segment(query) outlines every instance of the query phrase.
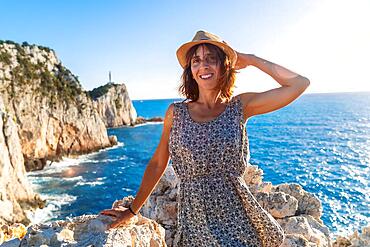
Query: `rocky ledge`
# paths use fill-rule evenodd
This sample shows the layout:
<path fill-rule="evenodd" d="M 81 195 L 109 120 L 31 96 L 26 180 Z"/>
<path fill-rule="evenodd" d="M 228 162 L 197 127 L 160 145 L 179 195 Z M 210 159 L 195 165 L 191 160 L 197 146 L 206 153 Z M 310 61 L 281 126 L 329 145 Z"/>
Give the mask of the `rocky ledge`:
<path fill-rule="evenodd" d="M 109 217 L 104 216 L 82 216 L 62 221 L 58 221 L 47 224 L 41 224 L 30 227 L 22 241 L 13 240 L 19 247 L 31 241 L 38 241 L 45 244 L 58 243 L 58 246 L 75 246 L 92 244 L 96 246 L 137 246 L 176 246 L 178 236 L 177 227 L 177 194 L 178 180 L 170 164 L 160 181 L 140 212 L 138 217 L 134 217 L 130 224 L 113 230 L 106 230 L 106 226 L 110 221 Z M 299 184 L 287 184 L 273 185 L 269 182 L 262 182 L 263 171 L 256 166 L 249 165 L 244 176 L 245 181 L 252 193 L 263 207 L 277 220 L 284 230 L 286 237 L 282 247 L 310 247 L 326 247 L 333 246 L 329 230 L 323 223 L 321 219 L 322 211 L 322 204 L 314 194 L 304 191 Z M 369 228 L 365 228 L 362 235 L 357 235 L 347 238 L 337 238 L 334 246 L 368 246 L 369 238 Z M 131 195 L 113 203 L 113 207 L 126 207 L 134 199 Z"/>

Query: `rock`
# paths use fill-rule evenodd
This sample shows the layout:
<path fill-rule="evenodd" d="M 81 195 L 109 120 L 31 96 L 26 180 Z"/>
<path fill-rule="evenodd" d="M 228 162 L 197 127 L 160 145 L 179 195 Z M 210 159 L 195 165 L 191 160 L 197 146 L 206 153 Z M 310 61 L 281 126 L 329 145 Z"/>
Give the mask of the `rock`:
<path fill-rule="evenodd" d="M 109 137 L 109 141 L 111 146 L 114 146 L 118 144 L 118 141 L 116 136 L 112 135 L 110 136 Z"/>
<path fill-rule="evenodd" d="M 295 198 L 289 195 L 282 192 L 274 192 L 270 193 L 260 192 L 259 194 L 258 192 L 256 198 L 259 204 L 275 218 L 282 218 L 292 216 L 294 216 L 296 211 L 298 207 L 298 200 Z"/>
<path fill-rule="evenodd" d="M 284 241 L 280 247 L 317 247 L 317 245 L 308 241 L 303 235 L 299 234 L 286 234 L 285 237 Z"/>
<path fill-rule="evenodd" d="M 102 246 L 107 247 L 112 246 L 166 246 L 164 238 L 165 230 L 158 224 L 154 221 L 140 215 L 133 217 L 130 223 L 124 226 L 107 230 L 107 226 L 112 222 L 112 218 L 104 215 L 86 215 L 77 217 L 62 221 L 55 221 L 51 223 L 34 225 L 29 228 L 25 237 L 21 242 L 21 246 L 40 246 L 44 245 L 53 246 Z"/>
<path fill-rule="evenodd" d="M 94 106 L 97 111 L 102 119 L 106 127 L 116 127 L 126 125 L 134 125 L 136 121 L 137 115 L 136 111 L 129 97 L 125 84 L 109 83 L 105 85 L 95 89 L 89 92 L 94 101 Z"/>
<path fill-rule="evenodd" d="M 34 45 L 21 45 L 9 42 L 0 44 L 0 53 L 5 54 L 0 62 L 0 71 L 4 71 L 0 75 L 0 96 L 4 99 L 5 111 L 11 115 L 17 123 L 22 152 L 25 159 L 26 170 L 41 169 L 45 164 L 44 159 L 49 160 L 59 159 L 64 156 L 72 156 L 91 152 L 111 146 L 104 123 L 94 107 L 93 102 L 86 92 L 82 88 L 77 77 L 64 67 L 57 57 L 54 51 L 48 48 Z"/>
<path fill-rule="evenodd" d="M 163 122 L 163 118 L 161 117 L 145 118 L 138 116 L 140 117 L 137 117 L 135 124 L 135 125 L 142 124 L 149 122 Z"/>
<path fill-rule="evenodd" d="M 20 140 L 18 134 L 18 129 L 16 124 L 13 119 L 13 116 L 5 112 L 6 111 L 1 96 L 0 99 L 0 209 L 0 224 L 10 224 L 16 222 L 20 222 L 27 225 L 29 221 L 26 215 L 26 210 L 32 210 L 42 204 L 42 201 L 39 196 L 33 191 L 29 182 L 26 176 L 26 172 L 24 166 L 24 162 Z"/>
<path fill-rule="evenodd" d="M 361 229 L 361 234 L 356 230 L 354 233 L 346 237 L 340 236 L 336 236 L 335 240 L 333 244 L 333 247 L 348 247 L 346 246 L 355 247 L 370 247 L 370 225 Z"/>
<path fill-rule="evenodd" d="M 319 223 L 310 215 L 301 215 L 299 216 L 295 216 L 289 217 L 282 219 L 277 219 L 278 223 L 282 226 L 285 234 L 299 234 L 301 235 L 310 242 L 315 244 L 319 247 L 331 247 L 331 242 L 330 238 L 329 231 L 325 226 Z"/>
<path fill-rule="evenodd" d="M 304 191 L 302 187 L 298 184 L 288 184 L 284 183 L 286 184 L 281 184 L 273 188 L 272 191 L 277 192 L 283 192 L 292 196 L 298 200 L 298 205 L 297 214 L 307 214 L 312 216 L 321 223 L 322 223 L 321 219 L 320 219 L 322 215 L 322 205 L 320 201 L 317 197 L 317 196 L 311 193 Z"/>

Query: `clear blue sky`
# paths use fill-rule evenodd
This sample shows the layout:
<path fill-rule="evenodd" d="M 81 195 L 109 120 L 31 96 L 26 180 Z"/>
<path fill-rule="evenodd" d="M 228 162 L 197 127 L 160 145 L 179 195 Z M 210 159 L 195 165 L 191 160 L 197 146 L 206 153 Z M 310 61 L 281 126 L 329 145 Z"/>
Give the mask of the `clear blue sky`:
<path fill-rule="evenodd" d="M 181 73 L 175 54 L 176 50 L 181 44 L 190 40 L 197 30 L 203 29 L 219 35 L 240 52 L 251 53 L 286 67 L 309 78 L 312 82 L 308 92 L 361 91 L 370 91 L 370 80 L 366 73 L 370 54 L 370 30 L 365 23 L 370 23 L 366 13 L 370 13 L 369 1 L 336 1 L 332 0 L 280 1 L 219 1 L 215 0 L 201 1 L 95 1 L 91 0 L 37 1 L 0 0 L 0 39 L 43 45 L 54 49 L 64 65 L 78 76 L 83 87 L 88 90 L 108 82 L 108 71 L 112 71 L 112 81 L 126 83 L 131 99 L 164 98 L 178 97 L 176 91 Z M 264 91 L 281 85 L 255 68 L 247 68 L 238 75 L 237 88 L 236 92 L 251 91 Z"/>

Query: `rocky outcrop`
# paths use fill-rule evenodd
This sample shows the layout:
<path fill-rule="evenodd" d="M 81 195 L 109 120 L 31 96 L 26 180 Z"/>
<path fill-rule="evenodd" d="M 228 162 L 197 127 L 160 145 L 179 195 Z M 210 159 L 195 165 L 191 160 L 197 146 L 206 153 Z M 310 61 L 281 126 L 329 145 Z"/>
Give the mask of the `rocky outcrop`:
<path fill-rule="evenodd" d="M 13 120 L 13 116 L 6 113 L 4 105 L 0 96 L 0 224 L 9 224 L 15 222 L 21 222 L 25 224 L 30 223 L 26 215 L 26 210 L 31 210 L 37 207 L 42 207 L 44 203 L 37 194 L 34 193 L 26 177 L 22 152 L 21 145 L 18 134 L 18 130 L 17 126 Z"/>
<path fill-rule="evenodd" d="M 125 125 L 134 125 L 136 121 L 137 115 L 136 111 L 129 97 L 127 89 L 125 84 L 108 83 L 89 92 L 94 101 L 94 105 L 102 119 L 106 127 L 117 127 Z"/>
<path fill-rule="evenodd" d="M 106 231 L 105 227 L 111 220 L 105 216 L 85 216 L 77 217 L 67 221 L 59 221 L 48 224 L 36 225 L 28 229 L 26 237 L 21 241 L 14 240 L 15 244 L 21 244 L 40 243 L 50 244 L 54 243 L 59 246 L 66 242 L 72 246 L 96 244 L 100 246 L 115 246 L 127 245 L 136 246 L 132 241 L 137 241 L 138 246 L 175 246 L 179 236 L 177 232 L 177 190 L 179 182 L 171 165 L 170 164 L 153 192 L 139 212 L 138 216 L 133 217 L 130 223 L 115 230 Z M 327 247 L 331 246 L 331 242 L 329 230 L 321 221 L 322 205 L 315 195 L 305 191 L 298 184 L 282 184 L 275 186 L 268 182 L 262 182 L 263 171 L 256 166 L 249 165 L 244 175 L 244 179 L 250 190 L 259 202 L 281 225 L 286 235 L 282 247 Z M 337 240 L 338 246 L 368 246 L 369 229 L 367 227 L 361 236 Z M 133 196 L 128 196 L 114 203 L 112 207 L 126 207 L 133 201 Z M 344 245 L 349 243 L 356 245 Z"/>
<path fill-rule="evenodd" d="M 360 234 L 357 230 L 352 234 L 346 237 L 341 236 L 337 236 L 333 244 L 333 247 L 370 247 L 370 224 L 369 226 L 362 228 L 361 232 Z"/>
<path fill-rule="evenodd" d="M 165 232 L 162 226 L 150 219 L 139 214 L 132 218 L 128 224 L 123 227 L 112 229 L 107 229 L 107 226 L 112 222 L 112 218 L 104 215 L 85 215 L 64 220 L 51 222 L 46 224 L 37 224 L 29 227 L 26 233 L 24 233 L 24 228 L 18 226 L 19 230 L 17 231 L 13 230 L 13 240 L 8 240 L 3 246 L 43 246 L 103 246 L 105 247 L 128 246 L 166 247 L 164 236 Z M 129 198 L 129 200 L 125 200 L 126 204 L 134 198 Z M 119 206 L 115 204 L 113 207 Z M 2 233 L 0 229 L 0 237 Z M 8 233 L 6 230 L 4 235 Z"/>
<path fill-rule="evenodd" d="M 135 124 L 135 125 L 144 124 L 150 122 L 162 122 L 165 120 L 161 117 L 145 118 L 138 116 L 140 117 L 137 117 Z"/>
<path fill-rule="evenodd" d="M 0 42 L 0 94 L 3 98 L 6 112 L 14 116 L 17 124 L 23 153 L 27 170 L 38 169 L 42 168 L 48 160 L 58 159 L 63 156 L 74 155 L 91 152 L 106 147 L 111 146 L 104 123 L 93 106 L 93 102 L 89 96 L 82 88 L 77 77 L 61 64 L 53 50 L 40 46 L 24 44 L 20 45 L 13 42 Z"/>

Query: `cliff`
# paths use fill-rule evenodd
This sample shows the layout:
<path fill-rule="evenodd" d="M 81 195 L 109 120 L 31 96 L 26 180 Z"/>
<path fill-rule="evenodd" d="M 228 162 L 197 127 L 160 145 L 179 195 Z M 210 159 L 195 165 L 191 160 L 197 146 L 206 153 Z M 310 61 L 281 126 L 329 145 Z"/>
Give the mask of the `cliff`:
<path fill-rule="evenodd" d="M 134 125 L 136 121 L 137 115 L 136 111 L 129 97 L 127 89 L 125 84 L 108 83 L 106 85 L 96 88 L 89 92 L 90 97 L 94 100 L 94 106 L 102 119 L 106 127 L 117 127 L 125 125 Z"/>
<path fill-rule="evenodd" d="M 6 112 L 15 117 L 18 128 L 19 136 L 27 170 L 42 169 L 47 160 L 59 159 L 63 156 L 82 154 L 97 150 L 111 145 L 104 123 L 94 107 L 93 102 L 87 93 L 82 88 L 77 77 L 64 67 L 57 57 L 54 51 L 48 48 L 25 43 L 21 45 L 10 41 L 0 41 L 0 95 L 3 99 Z"/>
<path fill-rule="evenodd" d="M 13 120 L 13 117 L 5 112 L 5 108 L 0 96 L 0 210 L 0 224 L 8 224 L 14 222 L 21 222 L 27 225 L 29 222 L 26 215 L 26 210 L 31 210 L 34 208 L 43 206 L 43 202 L 38 195 L 34 193 L 26 177 L 23 158 L 20 141 L 18 134 L 18 130 L 17 126 Z"/>

